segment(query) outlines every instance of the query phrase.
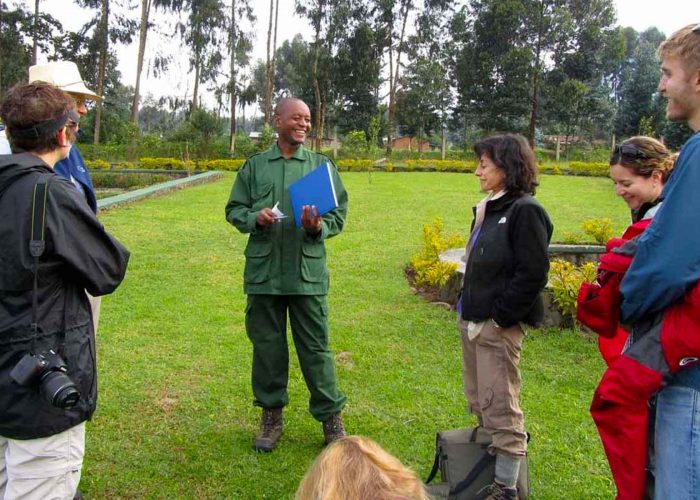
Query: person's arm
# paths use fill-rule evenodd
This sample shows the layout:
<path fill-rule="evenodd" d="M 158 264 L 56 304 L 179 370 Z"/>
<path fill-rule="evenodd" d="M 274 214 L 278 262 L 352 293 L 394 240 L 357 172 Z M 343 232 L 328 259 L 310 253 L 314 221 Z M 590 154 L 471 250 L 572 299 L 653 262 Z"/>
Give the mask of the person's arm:
<path fill-rule="evenodd" d="M 251 192 L 251 167 L 248 161 L 238 170 L 230 196 L 225 208 L 226 220 L 243 233 L 250 233 L 256 231 L 257 211 L 252 210 L 253 202 Z"/>
<path fill-rule="evenodd" d="M 633 323 L 649 315 L 663 310 L 682 297 L 687 290 L 700 279 L 700 198 L 697 193 L 700 188 L 700 140 L 696 139 L 687 144 L 678 160 L 677 166 L 663 194 L 663 202 L 653 221 L 639 239 L 635 256 L 621 284 L 623 299 L 621 307 L 621 318 L 624 323 Z"/>
<path fill-rule="evenodd" d="M 68 267 L 70 279 L 77 282 L 93 296 L 105 295 L 114 291 L 124 278 L 130 254 L 128 250 L 107 232 L 70 182 L 64 179 L 55 178 L 49 184 L 47 203 L 47 213 L 46 234 L 52 245 L 53 253 L 61 258 Z"/>
<path fill-rule="evenodd" d="M 515 261 L 513 275 L 507 284 L 502 295 L 494 301 L 491 312 L 492 319 L 501 327 L 509 327 L 526 318 L 542 290 L 546 284 L 549 267 L 548 246 L 551 233 L 551 223 L 546 213 L 542 207 L 536 204 L 528 203 L 519 208 L 516 216 L 512 222 L 512 243 Z"/>
<path fill-rule="evenodd" d="M 324 240 L 332 237 L 338 234 L 342 231 L 344 226 L 348 208 L 348 194 L 344 186 L 336 167 L 329 158 L 328 163 L 331 165 L 334 185 L 336 190 L 336 194 L 338 201 L 338 207 L 322 216 L 321 221 L 321 226 L 320 231 L 316 234 L 307 234 L 307 237 L 316 240 Z"/>

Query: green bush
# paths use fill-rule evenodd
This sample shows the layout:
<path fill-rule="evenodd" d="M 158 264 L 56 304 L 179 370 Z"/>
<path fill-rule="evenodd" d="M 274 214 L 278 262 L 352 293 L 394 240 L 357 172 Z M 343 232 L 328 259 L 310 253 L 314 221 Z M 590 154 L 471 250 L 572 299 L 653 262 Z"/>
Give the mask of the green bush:
<path fill-rule="evenodd" d="M 94 187 L 100 189 L 131 189 L 145 187 L 150 185 L 169 181 L 173 179 L 171 175 L 165 174 L 116 173 L 112 173 L 102 171 L 92 175 L 92 179 Z"/>
<path fill-rule="evenodd" d="M 608 162 L 587 162 L 573 161 L 569 163 L 569 170 L 571 174 L 576 175 L 598 176 L 603 177 L 608 177 L 610 168 Z"/>
<path fill-rule="evenodd" d="M 613 237 L 614 232 L 612 226 L 612 221 L 608 218 L 603 218 L 597 219 L 592 218 L 582 221 L 582 229 L 584 233 L 592 237 L 597 244 L 605 245 L 609 239 Z"/>
<path fill-rule="evenodd" d="M 586 263 L 580 266 L 577 266 L 567 261 L 559 259 L 556 259 L 551 262 L 550 266 L 549 279 L 551 284 L 555 304 L 558 306 L 564 315 L 572 319 L 576 317 L 577 298 L 580 287 L 583 282 L 593 282 L 596 277 L 596 264 L 591 262 Z"/>
<path fill-rule="evenodd" d="M 421 286 L 443 286 L 457 269 L 457 264 L 440 261 L 439 254 L 448 249 L 464 245 L 465 241 L 463 237 L 457 234 L 447 235 L 442 235 L 443 225 L 442 219 L 436 218 L 432 224 L 424 224 L 423 229 L 423 247 L 420 253 L 413 256 L 410 263 L 410 267 L 413 271 L 416 285 Z"/>

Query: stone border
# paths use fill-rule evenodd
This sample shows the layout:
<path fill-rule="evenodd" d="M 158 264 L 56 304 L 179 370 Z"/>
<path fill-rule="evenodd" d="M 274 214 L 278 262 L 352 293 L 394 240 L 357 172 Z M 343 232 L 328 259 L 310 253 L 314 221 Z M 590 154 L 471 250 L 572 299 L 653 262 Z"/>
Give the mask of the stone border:
<path fill-rule="evenodd" d="M 183 178 L 156 184 L 122 194 L 101 199 L 97 201 L 98 210 L 107 210 L 148 198 L 162 195 L 175 190 L 196 185 L 215 181 L 223 177 L 223 173 L 218 171 L 207 172 Z"/>

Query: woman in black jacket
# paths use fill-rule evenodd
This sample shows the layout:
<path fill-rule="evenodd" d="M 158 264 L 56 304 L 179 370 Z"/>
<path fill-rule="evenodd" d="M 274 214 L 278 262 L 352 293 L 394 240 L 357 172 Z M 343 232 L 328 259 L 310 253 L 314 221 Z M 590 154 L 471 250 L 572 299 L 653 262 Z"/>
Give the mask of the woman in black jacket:
<path fill-rule="evenodd" d="M 473 148 L 480 161 L 476 172 L 482 191 L 489 194 L 474 208 L 474 218 L 465 256 L 466 266 L 462 294 L 459 304 L 460 316 L 458 322 L 462 341 L 464 386 L 470 409 L 478 418 L 480 424 L 493 436 L 489 452 L 496 455 L 496 480 L 482 492 L 482 498 L 506 499 L 517 497 L 516 484 L 521 460 L 527 449 L 527 438 L 519 402 L 521 380 L 519 366 L 524 324 L 537 325 L 543 318 L 543 306 L 540 293 L 546 284 L 549 265 L 547 249 L 554 228 L 545 210 L 533 197 L 538 182 L 535 155 L 523 136 L 511 134 L 487 138 L 476 143 Z"/>

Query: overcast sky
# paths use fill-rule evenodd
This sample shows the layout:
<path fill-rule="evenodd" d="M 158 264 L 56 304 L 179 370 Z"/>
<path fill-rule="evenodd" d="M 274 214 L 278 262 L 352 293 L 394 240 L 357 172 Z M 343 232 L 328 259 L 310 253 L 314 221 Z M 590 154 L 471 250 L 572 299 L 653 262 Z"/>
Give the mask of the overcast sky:
<path fill-rule="evenodd" d="M 640 32 L 654 25 L 667 35 L 686 24 L 693 22 L 700 22 L 700 0 L 613 0 L 617 10 L 618 25 L 630 26 Z M 188 64 L 185 58 L 176 58 L 170 75 L 167 79 L 156 80 L 150 76 L 142 83 L 143 92 L 151 92 L 157 95 L 191 95 L 191 75 L 185 78 L 188 73 Z M 296 33 L 302 33 L 307 40 L 311 38 L 311 29 L 304 19 L 296 17 L 294 10 L 294 0 L 279 0 L 278 47 L 284 40 L 291 39 Z M 77 30 L 91 15 L 82 11 L 70 0 L 41 0 L 40 8 L 57 18 L 67 29 Z M 267 29 L 269 18 L 269 2 L 260 0 L 252 0 L 257 17 L 256 30 L 257 36 L 254 47 L 254 58 L 265 59 Z M 135 82 L 137 42 L 129 47 L 118 48 L 119 64 L 123 83 L 131 85 Z M 157 47 L 177 53 L 179 46 L 172 46 L 175 39 L 167 37 L 149 37 L 147 52 Z M 33 0 L 10 0 L 14 3 L 23 2 L 28 9 L 33 10 Z M 132 14 L 136 20 L 140 17 L 140 9 L 135 9 Z M 39 62 L 46 62 L 46 55 L 40 55 Z M 141 3 L 133 0 L 132 4 Z"/>

